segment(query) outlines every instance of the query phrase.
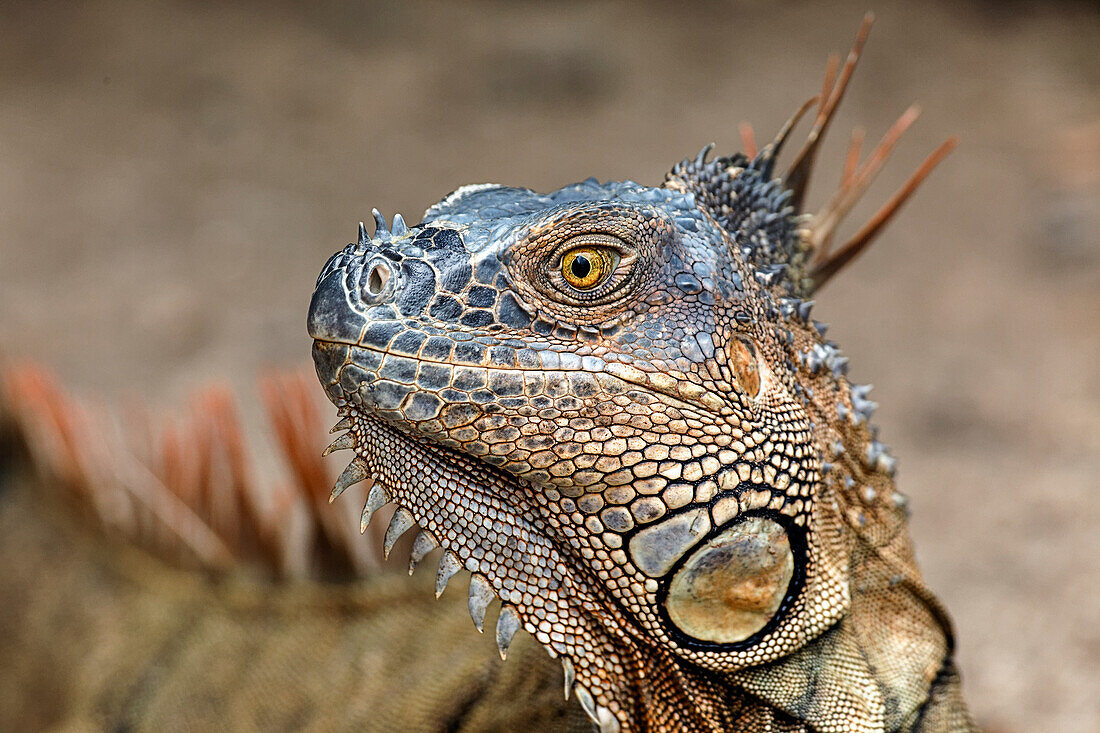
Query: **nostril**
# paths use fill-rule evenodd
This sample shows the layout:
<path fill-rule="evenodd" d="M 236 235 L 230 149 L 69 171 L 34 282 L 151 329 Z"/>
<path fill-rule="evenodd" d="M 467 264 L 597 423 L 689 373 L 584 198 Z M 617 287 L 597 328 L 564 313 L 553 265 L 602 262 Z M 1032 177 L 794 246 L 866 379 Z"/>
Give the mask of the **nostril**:
<path fill-rule="evenodd" d="M 373 299 L 379 298 L 384 292 L 392 274 L 389 266 L 383 262 L 376 262 L 369 269 L 364 289 L 367 297 Z"/>
<path fill-rule="evenodd" d="M 386 278 L 380 266 L 376 266 L 372 269 L 368 285 L 368 291 L 373 295 L 379 295 L 384 287 L 385 285 Z"/>

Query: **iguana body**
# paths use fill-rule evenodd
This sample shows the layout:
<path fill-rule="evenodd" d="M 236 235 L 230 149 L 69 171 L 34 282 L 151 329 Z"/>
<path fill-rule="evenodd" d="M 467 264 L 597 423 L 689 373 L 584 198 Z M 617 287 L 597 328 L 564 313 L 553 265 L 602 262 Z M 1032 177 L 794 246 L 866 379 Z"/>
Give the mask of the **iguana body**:
<path fill-rule="evenodd" d="M 906 115 L 866 166 L 851 173 L 831 206 L 809 222 L 799 212 L 816 146 L 853 68 L 866 27 L 835 88 L 829 80 L 810 139 L 786 175 L 776 173 L 777 155 L 789 129 L 758 154 L 683 161 L 659 187 L 589 180 L 548 194 L 496 185 L 466 186 L 429 208 L 418 226 L 384 222 L 330 259 L 319 276 L 308 319 L 318 376 L 342 417 L 334 449 L 353 449 L 355 454 L 333 495 L 366 478 L 374 479 L 363 519 L 389 501 L 397 506 L 385 544 L 419 526 L 413 557 L 442 545 L 437 590 L 460 568 L 472 573 L 469 609 L 479 629 L 491 600 L 502 599 L 496 635 L 502 654 L 520 627 L 563 663 L 577 698 L 601 731 L 907 731 L 966 730 L 972 727 L 959 694 L 948 617 L 920 579 L 906 529 L 904 502 L 893 486 L 894 463 L 867 422 L 874 405 L 847 378 L 847 361 L 809 316 L 808 296 L 867 243 L 901 200 L 897 199 L 848 245 L 827 253 L 834 224 L 870 179 L 910 116 Z"/>

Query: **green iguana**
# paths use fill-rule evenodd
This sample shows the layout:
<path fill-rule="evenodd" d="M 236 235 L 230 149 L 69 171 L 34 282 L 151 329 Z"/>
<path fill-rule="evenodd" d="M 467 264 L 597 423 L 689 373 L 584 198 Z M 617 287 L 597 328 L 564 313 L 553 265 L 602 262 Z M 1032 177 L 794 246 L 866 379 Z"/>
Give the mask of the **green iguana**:
<path fill-rule="evenodd" d="M 416 227 L 396 217 L 335 255 L 322 271 L 310 310 L 315 366 L 346 432 L 330 447 L 356 453 L 332 494 L 358 494 L 371 537 L 358 537 L 359 509 L 345 498 L 329 506 L 316 412 L 300 380 L 267 382 L 263 394 L 294 483 L 276 491 L 260 487 L 227 396 L 214 392 L 196 402 L 191 422 L 158 432 L 142 421 L 107 425 L 31 371 L 9 370 L 0 384 L 0 439 L 0 446 L 24 445 L 41 477 L 0 472 L 0 658 L 0 730 L 218 730 L 545 731 L 923 731 L 972 730 L 953 665 L 950 621 L 916 569 L 891 457 L 871 426 L 867 388 L 848 383 L 846 359 L 810 316 L 811 294 L 864 248 L 952 144 L 939 148 L 893 199 L 842 247 L 830 246 L 838 223 L 864 191 L 914 114 L 905 114 L 863 166 L 854 143 L 838 194 L 813 217 L 801 213 L 816 149 L 848 83 L 868 30 L 868 20 L 844 66 L 831 61 L 808 140 L 781 175 L 777 159 L 798 115 L 761 151 L 745 130 L 745 153 L 708 160 L 709 149 L 675 167 L 660 187 L 587 181 L 545 195 L 496 185 L 466 186 L 430 208 Z M 430 551 L 439 555 L 436 596 L 461 568 L 470 572 L 470 592 L 432 600 L 430 576 L 405 580 L 383 570 L 376 543 L 417 565 Z M 471 634 L 465 612 L 482 628 L 492 600 L 502 599 L 494 635 Z"/>
<path fill-rule="evenodd" d="M 376 229 L 332 256 L 319 275 L 308 318 L 317 374 L 341 417 L 331 449 L 355 452 L 331 495 L 367 478 L 373 481 L 362 519 L 391 501 L 398 507 L 384 536 L 387 550 L 407 531 L 417 529 L 412 561 L 441 546 L 437 594 L 458 570 L 470 571 L 469 612 L 480 630 L 491 601 L 502 601 L 495 636 L 503 657 L 516 631 L 523 628 L 564 665 L 566 683 L 600 731 L 924 731 L 970 729 L 952 658 L 950 620 L 920 578 L 906 528 L 904 499 L 894 490 L 894 461 L 868 422 L 875 405 L 847 377 L 847 360 L 810 317 L 810 296 L 869 242 L 919 179 L 953 144 L 940 148 L 904 191 L 848 243 L 830 252 L 835 224 L 863 190 L 913 113 L 904 115 L 868 164 L 847 174 L 838 194 L 822 212 L 807 219 L 800 213 L 815 152 L 854 66 L 868 29 L 866 22 L 835 85 L 828 79 L 808 141 L 785 173 L 776 175 L 778 156 L 798 115 L 761 151 L 707 160 L 712 145 L 674 167 L 661 186 L 589 180 L 546 194 L 493 184 L 463 186 L 430 208 L 416 227 L 375 214 Z"/>

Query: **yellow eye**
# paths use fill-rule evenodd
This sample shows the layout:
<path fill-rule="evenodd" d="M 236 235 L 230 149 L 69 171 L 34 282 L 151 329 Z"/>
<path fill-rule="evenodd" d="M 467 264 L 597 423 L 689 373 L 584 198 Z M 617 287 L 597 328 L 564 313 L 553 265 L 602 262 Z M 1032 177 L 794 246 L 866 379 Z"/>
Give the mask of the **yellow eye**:
<path fill-rule="evenodd" d="M 608 248 L 598 247 L 578 247 L 567 252 L 563 255 L 561 263 L 561 273 L 566 282 L 575 289 L 585 291 L 593 289 L 604 282 L 612 273 L 617 263 L 618 254 Z"/>

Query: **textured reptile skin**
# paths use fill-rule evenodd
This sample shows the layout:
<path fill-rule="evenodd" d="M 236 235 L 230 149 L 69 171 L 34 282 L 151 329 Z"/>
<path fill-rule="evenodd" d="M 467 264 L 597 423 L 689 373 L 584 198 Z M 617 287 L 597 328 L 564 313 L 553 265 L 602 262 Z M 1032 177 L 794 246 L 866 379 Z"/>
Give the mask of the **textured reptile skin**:
<path fill-rule="evenodd" d="M 417 526 L 414 560 L 442 545 L 437 592 L 459 568 L 472 573 L 469 608 L 479 629 L 491 600 L 502 600 L 496 635 L 503 655 L 514 632 L 522 627 L 564 664 L 567 683 L 601 731 L 653 730 L 840 731 L 967 730 L 972 727 L 959 693 L 948 617 L 921 581 L 908 536 L 904 498 L 894 490 L 894 460 L 876 437 L 866 388 L 848 383 L 846 359 L 811 318 L 808 297 L 823 278 L 813 267 L 814 239 L 799 211 L 804 186 L 774 172 L 780 140 L 756 155 L 684 160 L 659 187 L 590 179 L 547 194 L 496 185 L 464 186 L 427 210 L 418 226 L 377 218 L 376 230 L 334 255 L 321 272 L 308 316 L 317 373 L 348 432 L 333 445 L 356 453 L 333 493 L 368 477 L 373 483 L 363 519 L 388 501 L 398 505 L 385 544 Z"/>

